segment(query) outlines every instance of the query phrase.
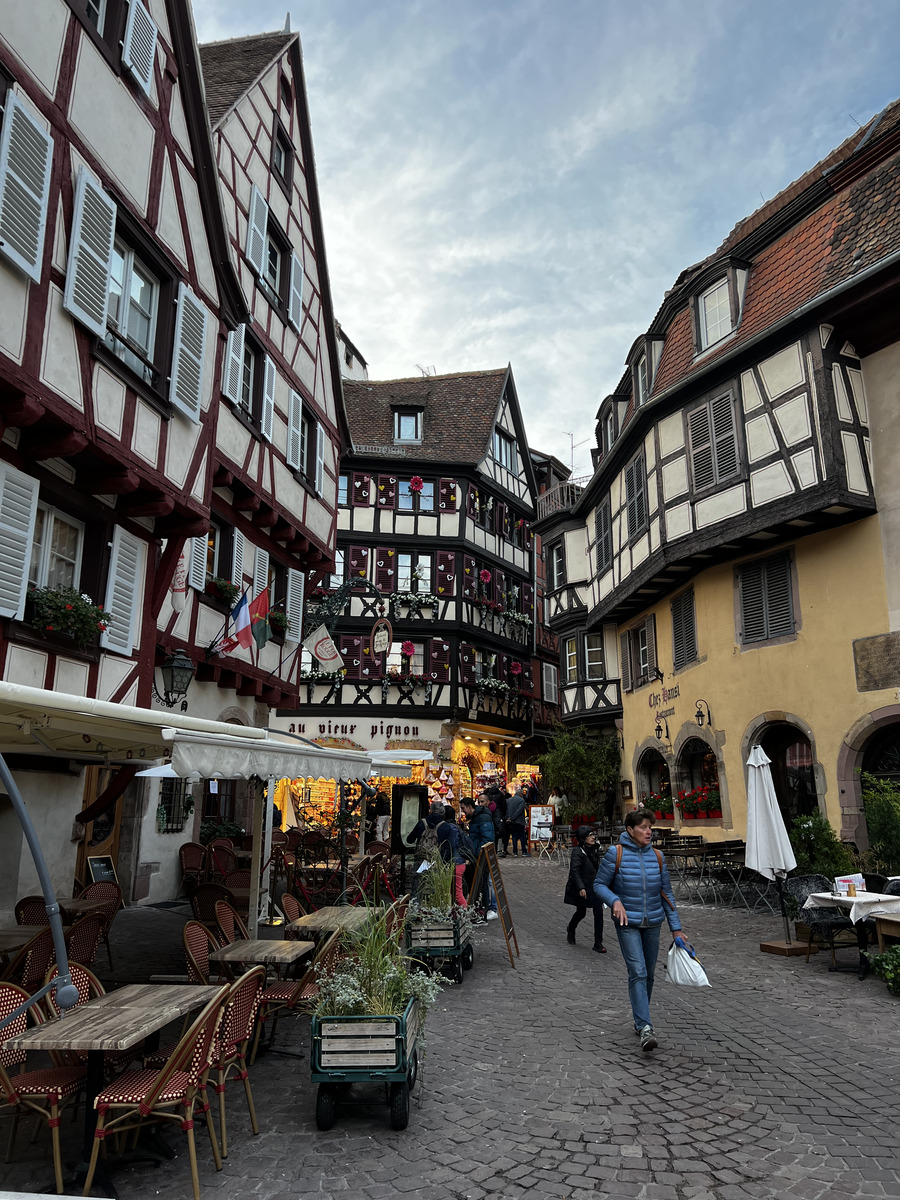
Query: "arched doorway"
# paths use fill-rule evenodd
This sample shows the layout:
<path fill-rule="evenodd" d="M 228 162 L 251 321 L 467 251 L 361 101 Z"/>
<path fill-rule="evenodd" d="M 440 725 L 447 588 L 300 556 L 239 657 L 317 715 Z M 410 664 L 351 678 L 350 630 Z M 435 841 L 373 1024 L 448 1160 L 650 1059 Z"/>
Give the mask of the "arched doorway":
<path fill-rule="evenodd" d="M 772 777 L 779 806 L 788 829 L 797 817 L 810 815 L 819 810 L 815 779 L 813 750 L 810 740 L 800 729 L 786 722 L 777 722 L 767 727 L 758 740 L 771 762 Z"/>
<path fill-rule="evenodd" d="M 900 784 L 900 724 L 892 724 L 884 728 L 874 737 L 866 748 L 863 756 L 862 771 L 881 779 Z"/>
<path fill-rule="evenodd" d="M 657 749 L 649 748 L 643 752 L 638 763 L 637 774 L 638 803 L 644 804 L 653 796 L 671 796 L 671 784 L 669 767 L 667 761 Z"/>

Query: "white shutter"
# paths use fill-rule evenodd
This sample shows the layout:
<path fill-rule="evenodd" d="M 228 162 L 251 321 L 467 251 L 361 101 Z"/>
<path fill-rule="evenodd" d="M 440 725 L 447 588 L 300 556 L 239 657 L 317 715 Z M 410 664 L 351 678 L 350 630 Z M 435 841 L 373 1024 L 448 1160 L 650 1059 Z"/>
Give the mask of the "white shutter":
<path fill-rule="evenodd" d="M 204 591 L 206 583 L 206 572 L 208 549 L 208 540 L 206 536 L 190 538 L 190 545 L 188 575 L 189 586 L 197 590 Z"/>
<path fill-rule="evenodd" d="M 207 309 L 185 284 L 180 283 L 178 293 L 173 358 L 169 398 L 174 407 L 192 420 L 198 423 L 202 395 Z"/>
<path fill-rule="evenodd" d="M 305 577 L 304 573 L 295 569 L 288 569 L 287 575 L 286 613 L 288 622 L 285 636 L 287 640 L 297 642 L 302 641 L 304 607 Z"/>
<path fill-rule="evenodd" d="M 16 94 L 9 92 L 6 99 L 0 138 L 0 248 L 3 254 L 35 282 L 40 283 L 53 147 L 52 137 L 33 110 Z"/>
<path fill-rule="evenodd" d="M 263 437 L 271 441 L 273 432 L 275 401 L 275 393 L 276 371 L 274 361 L 267 356 L 265 360 L 264 382 L 262 402 L 261 421 L 261 430 Z"/>
<path fill-rule="evenodd" d="M 142 596 L 146 543 L 118 526 L 114 530 L 105 603 L 104 607 L 110 614 L 111 619 L 108 628 L 101 636 L 101 646 L 116 653 L 130 656 L 138 638 L 139 618 Z"/>
<path fill-rule="evenodd" d="M 116 205 L 89 171 L 82 166 L 79 172 L 75 194 L 74 211 L 63 302 L 64 307 L 93 333 L 101 338 L 106 332 L 110 272 L 116 224 Z"/>
<path fill-rule="evenodd" d="M 244 552 L 244 535 L 235 527 L 233 534 L 232 567 L 231 582 L 243 592 Z"/>
<path fill-rule="evenodd" d="M 226 397 L 235 403 L 240 403 L 242 392 L 244 354 L 245 338 L 245 327 L 242 323 L 234 331 L 230 331 L 227 336 L 225 355 L 223 366 L 221 389 Z"/>
<path fill-rule="evenodd" d="M 148 96 L 151 92 L 157 37 L 157 25 L 140 0 L 130 0 L 123 42 L 122 62 Z"/>
<path fill-rule="evenodd" d="M 0 464 L 0 615 L 19 619 L 23 614 L 39 489 L 38 481 L 5 464 Z"/>
<path fill-rule="evenodd" d="M 255 546 L 254 561 L 252 599 L 256 598 L 262 590 L 268 587 L 269 577 L 269 552 Z"/>
<path fill-rule="evenodd" d="M 262 275 L 264 270 L 268 221 L 268 205 L 255 184 L 252 188 L 248 219 L 247 241 L 245 250 L 246 258 L 258 275 Z"/>
<path fill-rule="evenodd" d="M 302 431 L 303 409 L 302 397 L 296 391 L 291 391 L 290 395 L 287 449 L 287 462 L 290 467 L 302 471 L 304 466 L 302 462 Z"/>
<path fill-rule="evenodd" d="M 316 423 L 316 454 L 315 477 L 315 490 L 317 494 L 321 496 L 324 490 L 325 466 L 325 433 L 324 428 L 320 423 Z"/>
<path fill-rule="evenodd" d="M 292 325 L 299 331 L 301 325 L 303 312 L 303 292 L 304 274 L 302 262 L 296 253 L 292 251 L 291 258 L 290 287 L 289 298 L 289 319 Z"/>
<path fill-rule="evenodd" d="M 552 664 L 542 663 L 543 686 L 542 689 L 543 698 L 546 702 L 554 704 L 558 702 L 557 670 Z"/>

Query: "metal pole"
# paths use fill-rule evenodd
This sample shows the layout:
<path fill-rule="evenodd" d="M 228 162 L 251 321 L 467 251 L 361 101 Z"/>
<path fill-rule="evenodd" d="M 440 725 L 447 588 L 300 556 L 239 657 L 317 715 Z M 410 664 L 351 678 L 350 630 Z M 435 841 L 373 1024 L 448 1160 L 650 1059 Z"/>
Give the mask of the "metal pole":
<path fill-rule="evenodd" d="M 339 811 L 340 833 L 339 847 L 341 876 L 341 892 L 338 901 L 339 905 L 347 905 L 347 862 L 346 829 L 347 808 L 345 782 L 339 781 Z"/>
<path fill-rule="evenodd" d="M 65 1011 L 78 1003 L 78 990 L 71 982 L 60 910 L 40 843 L 29 814 L 4 757 L 0 753 L 0 778 L 14 807 L 30 849 L 39 879 L 51 928 L 58 971 L 56 982 L 56 1001 L 63 1015 Z M 0 1024 L 0 1030 L 17 1014 L 13 1013 Z M 42 992 L 29 1000 L 29 1006 L 41 998 Z"/>
<path fill-rule="evenodd" d="M 776 872 L 776 883 L 784 929 L 785 939 L 786 944 L 791 944 L 792 940 L 790 934 L 789 921 L 786 912 L 783 891 L 783 878 L 781 874 Z"/>

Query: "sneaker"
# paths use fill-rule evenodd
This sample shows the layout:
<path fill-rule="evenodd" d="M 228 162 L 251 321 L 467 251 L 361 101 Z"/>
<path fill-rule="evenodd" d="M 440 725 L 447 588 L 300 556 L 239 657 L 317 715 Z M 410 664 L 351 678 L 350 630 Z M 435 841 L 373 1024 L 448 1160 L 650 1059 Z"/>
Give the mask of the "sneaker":
<path fill-rule="evenodd" d="M 489 910 L 486 915 L 486 920 L 489 921 L 499 919 L 499 913 L 494 910 Z"/>
<path fill-rule="evenodd" d="M 658 1043 L 651 1025 L 646 1025 L 640 1032 L 641 1051 L 647 1052 L 651 1051 L 657 1047 Z"/>
<path fill-rule="evenodd" d="M 523 850 L 522 855 L 524 857 L 530 857 L 532 853 Z"/>
<path fill-rule="evenodd" d="M 598 953 L 602 954 L 606 954 L 607 952 L 606 948 L 602 944 L 598 944 L 593 946 L 593 950 Z"/>

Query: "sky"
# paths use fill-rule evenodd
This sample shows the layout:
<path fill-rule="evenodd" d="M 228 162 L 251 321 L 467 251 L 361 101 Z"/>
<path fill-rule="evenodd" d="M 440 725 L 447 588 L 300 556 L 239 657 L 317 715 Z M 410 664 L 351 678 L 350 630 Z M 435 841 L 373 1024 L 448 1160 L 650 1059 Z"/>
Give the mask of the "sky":
<path fill-rule="evenodd" d="M 888 0 L 595 0 L 305 0 L 291 10 L 291 28 L 301 33 L 334 312 L 376 379 L 512 366 L 530 444 L 588 476 L 596 410 L 622 376 L 626 355 L 682 269 L 712 253 L 734 225 L 796 178 L 899 94 L 900 1 Z M 287 0 L 193 0 L 198 35 L 203 42 L 284 28 Z"/>

